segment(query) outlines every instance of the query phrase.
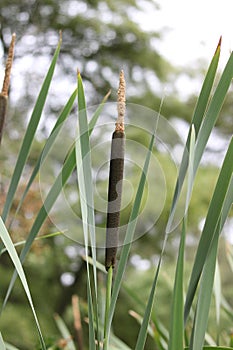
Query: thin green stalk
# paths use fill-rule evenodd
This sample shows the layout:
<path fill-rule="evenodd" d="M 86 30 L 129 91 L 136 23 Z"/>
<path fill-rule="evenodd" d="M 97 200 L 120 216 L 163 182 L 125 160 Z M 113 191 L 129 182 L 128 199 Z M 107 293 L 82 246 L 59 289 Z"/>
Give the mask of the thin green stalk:
<path fill-rule="evenodd" d="M 105 315 L 104 334 L 104 340 L 103 344 L 104 344 L 103 348 L 104 350 L 108 350 L 110 334 L 110 331 L 107 326 L 109 316 L 109 312 L 111 300 L 112 281 L 113 272 L 113 268 L 111 265 L 107 273 L 107 279 L 106 294 L 106 298 Z"/>
<path fill-rule="evenodd" d="M 55 236 L 64 234 L 64 232 L 56 231 L 58 232 L 54 232 L 50 234 L 46 234 L 35 238 L 35 241 L 40 240 L 47 239 L 45 238 L 50 238 Z M 26 240 L 24 240 L 14 243 L 14 247 L 17 247 L 25 244 L 26 242 Z M 8 249 L 4 248 L 0 251 L 0 256 L 4 253 L 8 251 L 6 250 Z"/>

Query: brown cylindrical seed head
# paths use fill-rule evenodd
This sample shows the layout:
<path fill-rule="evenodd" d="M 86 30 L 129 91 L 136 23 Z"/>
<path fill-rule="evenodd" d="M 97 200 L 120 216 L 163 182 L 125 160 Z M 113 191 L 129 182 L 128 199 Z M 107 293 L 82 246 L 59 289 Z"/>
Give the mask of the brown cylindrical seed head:
<path fill-rule="evenodd" d="M 119 85 L 117 106 L 118 114 L 115 131 L 112 136 L 111 152 L 110 167 L 109 179 L 108 198 L 107 221 L 106 238 L 106 245 L 105 266 L 107 271 L 111 266 L 114 267 L 116 262 L 116 257 L 118 244 L 118 240 L 120 220 L 120 214 L 122 191 L 122 185 L 124 165 L 124 154 L 125 140 L 124 127 L 125 105 L 125 83 L 124 74 L 121 70 Z"/>
<path fill-rule="evenodd" d="M 109 182 L 108 199 L 107 224 L 106 235 L 106 247 L 105 266 L 107 270 L 111 267 L 110 266 L 114 267 L 116 262 L 116 256 L 118 244 L 119 229 L 120 221 L 120 215 L 122 192 L 122 185 L 124 166 L 124 159 L 125 137 L 124 132 L 118 131 L 114 131 L 112 138 L 111 156 L 110 165 Z"/>

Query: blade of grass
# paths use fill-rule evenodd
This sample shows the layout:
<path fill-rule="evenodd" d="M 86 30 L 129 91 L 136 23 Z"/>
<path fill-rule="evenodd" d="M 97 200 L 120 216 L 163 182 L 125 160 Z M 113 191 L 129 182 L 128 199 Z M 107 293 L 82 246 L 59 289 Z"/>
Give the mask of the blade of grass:
<path fill-rule="evenodd" d="M 139 332 L 136 345 L 135 350 L 140 350 L 144 349 L 146 338 L 148 326 L 151 315 L 153 305 L 154 301 L 155 292 L 158 278 L 161 262 L 162 261 L 160 258 L 159 262 L 158 267 L 157 266 L 155 277 L 153 281 L 150 294 L 147 305 L 145 311 L 142 325 Z"/>
<path fill-rule="evenodd" d="M 184 258 L 185 238 L 185 225 L 184 223 L 180 246 L 178 258 L 176 274 L 174 291 L 173 300 L 173 310 L 172 314 L 175 318 L 171 320 L 171 330 L 170 334 L 169 345 L 171 349 L 179 349 L 183 348 L 183 320 L 182 316 L 183 312 L 183 262 Z M 147 332 L 154 302 L 156 288 L 158 277 L 159 272 L 162 260 L 163 253 L 165 246 L 166 237 L 165 236 L 164 244 L 156 271 L 151 290 L 149 298 L 144 315 L 143 321 L 140 329 L 135 349 L 139 350 L 144 348 L 146 340 Z M 187 210 L 189 201 L 191 196 L 193 181 L 193 163 L 194 155 L 195 133 L 194 127 L 192 125 L 191 129 L 190 150 L 189 169 L 189 173 L 188 188 L 186 202 L 186 208 L 185 213 Z"/>
<path fill-rule="evenodd" d="M 35 238 L 35 240 L 42 240 L 44 239 L 53 237 L 59 235 L 64 234 L 64 232 L 53 232 L 53 233 L 41 236 Z M 14 243 L 14 246 L 17 247 L 23 245 L 25 245 L 26 241 L 27 240 L 22 240 L 24 241 L 20 241 L 16 243 Z M 6 252 L 8 251 L 6 250 L 8 249 L 4 248 L 0 251 L 0 255 L 1 255 Z"/>
<path fill-rule="evenodd" d="M 189 155 L 190 141 L 192 126 L 193 125 L 195 129 L 196 135 L 198 135 L 203 118 L 207 108 L 214 82 L 218 65 L 220 55 L 221 37 L 218 44 L 218 45 L 209 67 L 201 89 L 201 90 L 193 115 L 188 135 L 183 154 L 175 189 L 168 221 L 166 229 L 166 232 L 170 232 L 175 213 L 176 208 L 178 201 L 182 188 L 188 166 L 188 159 Z"/>
<path fill-rule="evenodd" d="M 87 118 L 85 97 L 84 92 L 82 81 L 80 73 L 78 75 L 78 103 L 79 115 L 78 119 L 79 125 L 78 137 L 80 142 L 75 144 L 81 149 L 81 159 L 77 158 L 77 162 L 78 166 L 83 168 L 84 182 L 84 188 L 81 188 L 81 194 L 85 195 L 84 200 L 86 202 L 87 210 L 87 220 L 88 228 L 90 235 L 92 256 L 93 260 L 93 268 L 94 276 L 95 292 L 97 297 L 97 287 L 96 262 L 96 250 L 95 227 L 94 205 L 93 190 L 91 159 L 91 151 L 89 137 L 89 131 Z"/>
<path fill-rule="evenodd" d="M 57 314 L 54 317 L 56 324 L 62 336 L 67 342 L 65 349 L 70 350 L 76 350 L 74 343 L 72 339 L 72 337 L 66 325 L 61 317 Z"/>
<path fill-rule="evenodd" d="M 54 183 L 46 197 L 45 201 L 38 214 L 29 233 L 28 237 L 22 251 L 20 255 L 20 259 L 22 263 L 23 263 L 30 248 L 40 229 L 47 217 L 56 200 L 61 192 L 63 187 L 72 173 L 76 165 L 75 145 L 74 145 L 64 162 L 63 166 Z M 101 105 L 96 110 L 89 124 L 92 125 L 92 131 L 97 120 L 100 114 L 108 96 L 107 94 L 101 103 Z M 4 301 L 2 308 L 4 308 L 8 299 L 16 279 L 17 273 L 15 272 L 12 277 Z"/>
<path fill-rule="evenodd" d="M 108 330 L 106 328 L 109 316 L 109 311 L 111 300 L 112 281 L 113 272 L 113 268 L 111 265 L 110 267 L 107 274 L 107 281 L 106 296 L 105 313 L 104 331 L 104 343 L 103 350 L 107 350 L 107 346 L 109 342 L 109 339 L 107 339 L 108 335 L 106 331 Z"/>
<path fill-rule="evenodd" d="M 124 273 L 126 266 L 131 245 L 136 227 L 138 214 L 140 209 L 141 202 L 143 194 L 151 155 L 154 143 L 156 129 L 158 120 L 156 120 L 154 134 L 153 132 L 148 150 L 141 176 L 137 190 L 135 199 L 127 228 L 125 238 L 122 249 L 117 271 L 115 276 L 115 280 L 113 286 L 111 302 L 109 312 L 109 316 L 108 321 L 106 327 L 106 338 L 109 339 L 110 330 L 115 308 L 118 296 L 121 286 Z"/>
<path fill-rule="evenodd" d="M 220 228 L 220 220 L 216 229 L 204 266 L 201 280 L 196 311 L 195 316 L 195 320 L 191 338 L 192 340 L 190 346 L 190 350 L 198 350 L 202 348 L 204 343 L 206 328 L 207 330 L 208 319 L 211 300 L 213 289 L 216 262 L 217 258 L 218 241 Z"/>
<path fill-rule="evenodd" d="M 189 156 L 188 169 L 188 182 L 186 198 L 185 216 L 183 220 L 182 231 L 176 269 L 174 288 L 172 299 L 171 321 L 170 330 L 169 335 L 170 333 L 168 349 L 169 350 L 183 349 L 184 343 L 184 326 L 183 313 L 184 309 L 183 302 L 183 285 L 184 263 L 184 257 L 185 243 L 187 220 L 188 209 L 192 191 L 193 187 L 193 163 L 194 159 L 195 139 L 195 130 L 193 125 L 191 125 L 190 144 Z"/>
<path fill-rule="evenodd" d="M 220 216 L 224 207 L 224 202 L 228 196 L 226 195 L 230 192 L 228 190 L 231 183 L 232 174 L 233 170 L 233 138 L 232 138 L 227 151 L 217 182 L 212 199 L 211 200 L 205 223 L 198 247 L 193 267 L 186 298 L 184 320 L 186 322 L 191 306 L 202 270 L 206 259 L 206 252 L 208 252 L 210 246 L 220 218 Z M 223 220 L 227 218 L 222 218 L 221 225 L 224 225 L 225 220 Z"/>
<path fill-rule="evenodd" d="M 25 260 L 26 256 L 30 249 L 42 225 L 47 217 L 51 209 L 62 189 L 64 185 L 70 176 L 75 167 L 76 163 L 75 158 L 75 152 L 73 148 L 73 152 L 70 153 L 65 162 L 61 171 L 55 181 L 46 198 L 44 203 L 41 208 L 32 226 L 25 244 L 21 252 L 20 256 L 20 260 L 22 264 Z M 14 272 L 8 288 L 6 296 L 4 300 L 3 307 L 4 308 L 8 299 L 18 274 Z"/>
<path fill-rule="evenodd" d="M 0 333 L 0 349 L 2 350 L 6 350 L 5 344 L 3 340 L 1 332 Z"/>
<path fill-rule="evenodd" d="M 8 191 L 3 211 L 2 216 L 4 223 L 11 208 L 14 196 L 24 167 L 29 154 L 30 150 L 42 113 L 43 108 L 47 97 L 49 88 L 51 83 L 57 60 L 59 55 L 61 44 L 61 36 L 49 69 L 42 86 L 34 108 L 21 146 L 14 171 Z"/>
<path fill-rule="evenodd" d="M 183 337 L 184 333 L 183 309 L 184 308 L 183 303 L 183 284 L 184 262 L 184 251 L 185 247 L 186 227 L 186 222 L 185 218 L 183 221 L 183 225 L 177 262 L 174 289 L 172 297 L 172 301 L 171 318 L 170 326 L 168 350 L 172 350 L 183 349 L 184 343 Z"/>
<path fill-rule="evenodd" d="M 77 82 L 78 86 L 78 123 L 77 138 L 75 144 L 77 171 L 77 175 L 79 188 L 82 217 L 85 248 L 85 255 L 88 256 L 89 242 L 88 234 L 90 234 L 90 240 L 93 263 L 94 293 L 92 293 L 91 280 L 89 265 L 87 259 L 87 291 L 88 295 L 89 335 L 89 349 L 95 349 L 95 325 L 96 323 L 97 337 L 98 342 L 99 340 L 98 307 L 97 304 L 97 283 L 96 260 L 96 248 L 95 229 L 94 206 L 92 182 L 92 174 L 91 165 L 90 148 L 89 133 L 86 110 L 86 106 L 84 90 L 80 73 L 78 72 Z"/>
<path fill-rule="evenodd" d="M 35 320 L 38 333 L 41 345 L 43 350 L 47 350 L 45 345 L 37 316 L 34 307 L 31 295 L 26 278 L 23 268 L 18 256 L 15 248 L 8 232 L 1 217 L 0 218 L 0 236 L 2 241 L 5 246 L 14 265 L 21 281 L 28 299 L 33 315 Z"/>
<path fill-rule="evenodd" d="M 215 274 L 214 283 L 214 291 L 215 301 L 216 319 L 216 323 L 217 327 L 216 338 L 215 337 L 216 344 L 219 344 L 220 330 L 220 320 L 221 302 L 221 278 L 219 265 L 217 259 L 216 264 Z"/>
<path fill-rule="evenodd" d="M 223 207 L 222 214 L 221 229 L 221 231 L 226 220 L 232 205 L 233 201 L 233 178 L 232 178 L 227 192 Z"/>
<path fill-rule="evenodd" d="M 222 74 L 211 101 L 205 118 L 202 124 L 199 132 L 197 136 L 197 143 L 195 153 L 194 167 L 194 171 L 196 172 L 206 145 L 210 134 L 215 124 L 222 107 L 224 101 L 228 90 L 233 78 L 233 54 L 232 52 Z"/>
<path fill-rule="evenodd" d="M 68 101 L 57 120 L 57 121 L 52 130 L 49 137 L 46 142 L 40 155 L 37 161 L 33 171 L 21 198 L 16 210 L 14 217 L 16 217 L 17 214 L 20 209 L 25 198 L 33 182 L 39 171 L 41 166 L 53 144 L 59 133 L 57 131 L 55 135 L 55 131 L 60 130 L 60 127 L 62 123 L 66 120 L 69 115 L 72 108 L 77 95 L 77 88 L 70 97 Z"/>

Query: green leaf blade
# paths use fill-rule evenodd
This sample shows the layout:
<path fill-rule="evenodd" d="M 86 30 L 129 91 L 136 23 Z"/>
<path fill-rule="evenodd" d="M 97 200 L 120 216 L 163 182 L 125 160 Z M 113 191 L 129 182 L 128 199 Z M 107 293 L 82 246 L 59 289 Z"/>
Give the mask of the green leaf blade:
<path fill-rule="evenodd" d="M 0 218 L 0 236 L 2 241 L 5 246 L 14 265 L 19 277 L 21 281 L 26 294 L 33 314 L 36 324 L 41 345 L 43 350 L 46 350 L 46 347 L 43 338 L 42 334 L 33 303 L 31 295 L 26 278 L 22 265 L 18 256 L 15 248 L 8 232 L 1 217 Z"/>
<path fill-rule="evenodd" d="M 45 102 L 52 79 L 59 54 L 61 45 L 61 39 L 56 50 L 47 74 L 44 81 L 42 86 L 34 108 L 25 134 L 19 154 L 17 160 L 13 175 L 11 181 L 3 211 L 2 216 L 3 221 L 5 222 L 12 205 L 13 199 L 21 176 L 28 157 L 33 140 L 40 120 Z"/>
<path fill-rule="evenodd" d="M 204 343 L 205 334 L 207 327 L 211 300 L 213 292 L 213 287 L 215 271 L 217 257 L 218 241 L 219 236 L 220 224 L 219 224 L 214 235 L 214 237 L 204 266 L 200 285 L 200 289 L 198 297 L 198 301 L 196 310 L 195 319 L 192 337 L 191 335 L 192 342 L 190 345 L 191 350 L 198 350 L 202 348 Z"/>
<path fill-rule="evenodd" d="M 185 316 L 184 318 L 186 322 L 191 306 L 197 286 L 201 273 L 203 269 L 206 257 L 206 252 L 208 252 L 210 246 L 219 221 L 222 211 L 225 206 L 225 201 L 228 197 L 229 189 L 232 182 L 233 162 L 232 163 L 233 155 L 233 138 L 232 138 L 227 151 L 217 182 L 212 199 L 211 200 L 205 223 L 200 240 L 195 258 L 186 298 L 185 309 Z M 221 225 L 224 225 L 223 217 L 222 219 Z"/>
<path fill-rule="evenodd" d="M 184 257 L 185 243 L 186 229 L 185 220 L 184 220 L 179 250 L 177 263 L 176 267 L 176 271 L 174 289 L 172 298 L 172 302 L 171 319 L 170 326 L 169 339 L 168 350 L 172 350 L 183 349 L 184 344 L 183 339 L 184 331 L 183 308 L 184 310 L 183 299 L 183 285 L 184 263 Z"/>
<path fill-rule="evenodd" d="M 188 166 L 188 162 L 190 146 L 190 140 L 191 136 L 192 126 L 193 124 L 195 131 L 196 135 L 198 135 L 205 113 L 207 109 L 217 70 L 219 60 L 221 40 L 220 40 L 214 55 L 210 64 L 199 95 L 196 106 L 194 111 L 185 146 L 179 170 L 179 172 L 176 184 L 170 212 L 166 229 L 166 232 L 170 232 L 172 228 L 172 223 L 174 219 L 175 212 L 181 192 L 186 174 Z"/>

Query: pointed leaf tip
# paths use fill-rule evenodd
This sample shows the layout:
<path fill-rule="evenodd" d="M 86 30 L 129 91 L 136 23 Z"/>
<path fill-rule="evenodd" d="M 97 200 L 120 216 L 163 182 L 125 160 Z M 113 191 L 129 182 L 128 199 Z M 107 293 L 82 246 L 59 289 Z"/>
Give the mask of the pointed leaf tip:
<path fill-rule="evenodd" d="M 216 49 L 215 54 L 220 50 L 222 41 L 222 37 L 221 35 Z"/>

